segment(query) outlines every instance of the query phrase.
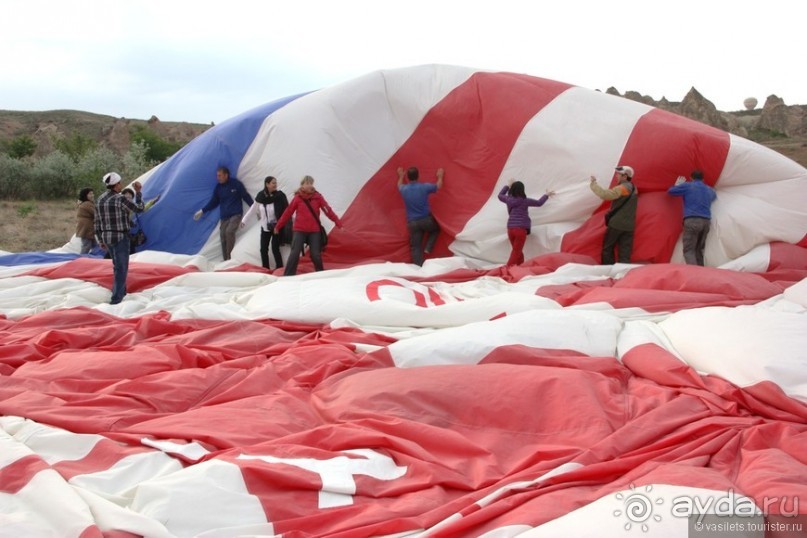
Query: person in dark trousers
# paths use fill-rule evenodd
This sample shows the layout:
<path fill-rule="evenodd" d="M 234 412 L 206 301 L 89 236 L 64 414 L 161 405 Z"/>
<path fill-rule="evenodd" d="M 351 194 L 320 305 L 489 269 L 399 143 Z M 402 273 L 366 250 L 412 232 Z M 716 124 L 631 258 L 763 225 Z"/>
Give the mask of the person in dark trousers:
<path fill-rule="evenodd" d="M 271 244 L 272 253 L 274 258 L 276 268 L 283 268 L 283 262 L 280 250 L 281 244 L 287 244 L 291 242 L 291 222 L 287 222 L 286 227 L 275 236 L 274 231 L 278 219 L 289 205 L 287 197 L 278 187 L 277 179 L 272 176 L 267 176 L 264 181 L 264 188 L 256 194 L 255 202 L 246 213 L 241 222 L 241 228 L 245 227 L 248 220 L 254 214 L 261 224 L 260 251 L 262 265 L 265 269 L 270 269 L 268 250 Z"/>
<path fill-rule="evenodd" d="M 711 205 L 717 197 L 713 188 L 704 183 L 702 170 L 693 170 L 690 176 L 692 182 L 687 182 L 685 177 L 679 176 L 676 184 L 667 191 L 670 195 L 683 197 L 683 252 L 686 264 L 704 266 L 704 252 L 707 236 L 710 230 L 711 216 Z"/>
<path fill-rule="evenodd" d="M 623 263 L 630 263 L 633 243 L 638 202 L 638 190 L 632 182 L 634 171 L 631 166 L 619 166 L 615 168 L 618 184 L 610 189 L 604 189 L 598 185 L 596 177 L 592 175 L 590 179 L 590 188 L 599 198 L 612 202 L 609 211 L 605 214 L 606 230 L 601 251 L 601 263 L 607 265 L 616 263 L 614 249 L 618 250 L 618 262 Z"/>
<path fill-rule="evenodd" d="M 301 180 L 300 187 L 288 207 L 283 213 L 275 226 L 274 233 L 278 234 L 294 215 L 293 228 L 293 235 L 290 253 L 284 271 L 284 276 L 291 276 L 296 275 L 299 259 L 305 244 L 308 244 L 310 256 L 316 272 L 324 269 L 321 255 L 322 251 L 322 242 L 320 216 L 320 211 L 324 212 L 335 224 L 339 228 L 343 227 L 342 222 L 323 197 L 314 187 L 314 178 L 307 175 Z"/>
<path fill-rule="evenodd" d="M 96 205 L 95 232 L 101 248 L 107 251 L 112 259 L 114 276 L 111 299 L 110 303 L 114 305 L 122 301 L 127 292 L 126 287 L 130 250 L 130 213 L 141 213 L 144 209 L 140 184 L 135 181 L 135 200 L 131 201 L 121 194 L 122 187 L 121 176 L 113 171 L 104 175 L 103 181 L 107 189 L 98 199 Z"/>
<path fill-rule="evenodd" d="M 541 207 L 555 192 L 548 190 L 539 200 L 526 197 L 524 182 L 511 180 L 509 184 L 500 191 L 498 199 L 506 204 L 508 212 L 507 229 L 508 238 L 511 245 L 511 253 L 507 262 L 507 266 L 518 265 L 524 262 L 523 248 L 526 242 L 526 238 L 531 229 L 531 220 L 529 216 L 529 207 Z"/>
<path fill-rule="evenodd" d="M 404 183 L 404 169 L 399 166 L 397 185 L 405 206 L 412 262 L 419 266 L 423 266 L 424 254 L 428 254 L 432 251 L 440 232 L 439 225 L 432 215 L 428 197 L 439 190 L 443 184 L 444 172 L 443 168 L 439 168 L 436 173 L 437 183 L 419 183 L 419 169 L 411 166 L 406 172 L 407 183 Z M 427 240 L 424 248 L 424 235 Z"/>
<path fill-rule="evenodd" d="M 217 182 L 210 200 L 205 206 L 194 214 L 194 220 L 198 220 L 206 213 L 220 206 L 220 237 L 223 259 L 230 260 L 232 251 L 234 247 L 236 234 L 241 222 L 243 213 L 242 201 L 249 206 L 253 205 L 253 200 L 239 180 L 230 176 L 230 172 L 227 167 L 221 166 L 217 168 Z"/>

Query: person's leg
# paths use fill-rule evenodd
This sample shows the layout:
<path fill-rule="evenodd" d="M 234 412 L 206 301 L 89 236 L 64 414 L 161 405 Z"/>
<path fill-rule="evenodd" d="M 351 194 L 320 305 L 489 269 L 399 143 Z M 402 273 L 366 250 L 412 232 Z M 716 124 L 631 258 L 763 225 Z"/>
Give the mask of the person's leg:
<path fill-rule="evenodd" d="M 128 271 L 129 254 L 130 244 L 128 237 L 125 237 L 113 245 L 107 245 L 113 264 L 113 284 L 110 304 L 119 304 L 127 293 L 126 286 L 126 282 Z"/>
<path fill-rule="evenodd" d="M 614 249 L 621 232 L 610 227 L 606 227 L 606 231 L 603 240 L 601 255 L 601 263 L 604 265 L 611 265 L 615 263 Z"/>
<path fill-rule="evenodd" d="M 306 233 L 294 231 L 292 239 L 291 249 L 284 271 L 284 276 L 292 276 L 296 274 L 299 258 L 302 252 L 305 243 Z"/>
<path fill-rule="evenodd" d="M 693 265 L 698 265 L 697 254 L 696 254 L 698 239 L 699 228 L 694 218 L 688 218 L 683 221 L 683 230 L 682 239 L 683 253 L 686 264 Z"/>
<path fill-rule="evenodd" d="M 283 268 L 283 262 L 281 253 L 280 248 L 280 235 L 274 235 L 274 227 L 270 225 L 270 237 L 272 253 L 275 261 L 276 268 Z"/>
<path fill-rule="evenodd" d="M 409 234 L 410 250 L 412 262 L 417 265 L 422 266 L 423 262 L 423 230 L 420 224 L 420 220 L 407 222 L 407 227 Z"/>
<path fill-rule="evenodd" d="M 223 254 L 224 260 L 231 260 L 231 254 L 235 244 L 236 233 L 240 225 L 242 215 L 235 215 L 233 216 L 221 221 L 223 246 Z"/>
<path fill-rule="evenodd" d="M 439 225 L 432 215 L 430 215 L 424 220 L 423 225 L 424 230 L 427 234 L 426 244 L 424 249 L 424 253 L 427 254 L 431 253 L 438 238 L 439 237 L 440 229 Z"/>
<path fill-rule="evenodd" d="M 268 253 L 269 245 L 273 235 L 271 231 L 268 232 L 262 229 L 261 228 L 260 246 L 260 250 L 261 262 L 263 268 L 270 269 Z"/>
<path fill-rule="evenodd" d="M 522 228 L 508 228 L 507 230 L 510 243 L 512 248 L 510 256 L 507 262 L 508 266 L 521 264 L 524 261 L 523 248 L 526 241 L 526 230 Z"/>
<path fill-rule="evenodd" d="M 630 263 L 631 261 L 632 248 L 633 244 L 634 232 L 622 231 L 619 236 L 617 244 L 618 252 L 618 261 L 621 263 Z"/>
<path fill-rule="evenodd" d="M 696 258 L 698 265 L 703 266 L 705 265 L 705 261 L 704 256 L 705 246 L 707 237 L 710 230 L 710 222 L 708 219 L 704 219 L 703 227 L 699 236 L 697 245 L 696 250 Z"/>
<path fill-rule="evenodd" d="M 309 254 L 315 269 L 315 271 L 321 271 L 324 269 L 321 255 L 322 253 L 321 236 L 320 232 L 313 232 L 306 235 L 309 246 Z"/>

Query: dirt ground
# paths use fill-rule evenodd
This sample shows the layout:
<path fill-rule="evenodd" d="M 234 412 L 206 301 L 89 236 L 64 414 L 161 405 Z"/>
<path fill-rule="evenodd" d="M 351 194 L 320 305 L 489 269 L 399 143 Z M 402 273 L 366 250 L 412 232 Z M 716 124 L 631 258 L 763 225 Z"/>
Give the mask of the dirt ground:
<path fill-rule="evenodd" d="M 61 200 L 57 201 L 0 201 L 0 250 L 15 253 L 37 251 L 44 251 L 60 247 L 69 242 L 75 231 L 77 200 Z"/>

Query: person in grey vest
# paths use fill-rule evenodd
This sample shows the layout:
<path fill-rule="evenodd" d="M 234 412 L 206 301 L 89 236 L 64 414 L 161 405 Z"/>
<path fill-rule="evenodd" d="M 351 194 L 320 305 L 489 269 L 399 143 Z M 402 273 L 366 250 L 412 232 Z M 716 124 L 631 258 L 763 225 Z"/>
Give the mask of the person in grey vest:
<path fill-rule="evenodd" d="M 590 188 L 600 198 L 607 201 L 611 201 L 611 207 L 605 214 L 606 230 L 602 245 L 601 264 L 606 265 L 615 263 L 615 247 L 618 253 L 617 259 L 621 263 L 630 263 L 633 243 L 638 202 L 638 190 L 632 182 L 634 171 L 631 166 L 619 166 L 615 168 L 618 184 L 610 189 L 604 189 L 598 185 L 596 177 L 592 175 L 590 179 Z"/>

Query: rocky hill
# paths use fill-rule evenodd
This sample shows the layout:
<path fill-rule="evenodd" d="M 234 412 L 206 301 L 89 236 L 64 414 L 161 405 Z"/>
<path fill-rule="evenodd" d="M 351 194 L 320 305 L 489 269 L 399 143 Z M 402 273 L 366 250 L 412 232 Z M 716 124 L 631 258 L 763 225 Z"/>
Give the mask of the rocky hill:
<path fill-rule="evenodd" d="M 672 102 L 664 98 L 658 101 L 634 91 L 629 91 L 622 95 L 613 86 L 605 92 L 616 95 L 678 114 L 760 143 L 789 157 L 807 168 L 807 105 L 786 105 L 783 99 L 775 95 L 768 96 L 762 108 L 756 108 L 756 100 L 748 100 L 748 110 L 729 112 L 720 111 L 693 87 L 681 102 Z"/>
<path fill-rule="evenodd" d="M 96 141 L 118 153 L 125 153 L 130 145 L 133 128 L 139 126 L 149 128 L 166 141 L 185 144 L 212 126 L 182 122 L 162 122 L 156 117 L 146 120 L 120 118 L 80 111 L 64 110 L 37 112 L 14 111 L 0 110 L 0 140 L 7 140 L 24 135 L 32 137 L 37 144 L 36 156 L 45 155 L 53 150 L 54 139 L 69 138 L 77 134 Z"/>
<path fill-rule="evenodd" d="M 659 101 L 635 91 L 627 91 L 624 95 L 612 87 L 605 92 L 640 102 L 687 117 L 763 144 L 785 155 L 807 167 L 807 105 L 786 105 L 783 99 L 773 95 L 769 96 L 761 108 L 756 108 L 756 103 L 750 102 L 747 110 L 728 112 L 720 111 L 693 87 L 681 102 L 672 102 L 664 98 Z M 53 150 L 53 141 L 61 137 L 68 138 L 78 133 L 123 154 L 129 147 L 133 128 L 140 126 L 148 127 L 163 139 L 184 145 L 212 126 L 182 122 L 162 122 L 156 117 L 146 120 L 119 118 L 80 111 L 62 110 L 42 112 L 0 111 L 0 141 L 7 140 L 23 135 L 31 136 L 37 144 L 36 155 L 42 156 Z"/>

